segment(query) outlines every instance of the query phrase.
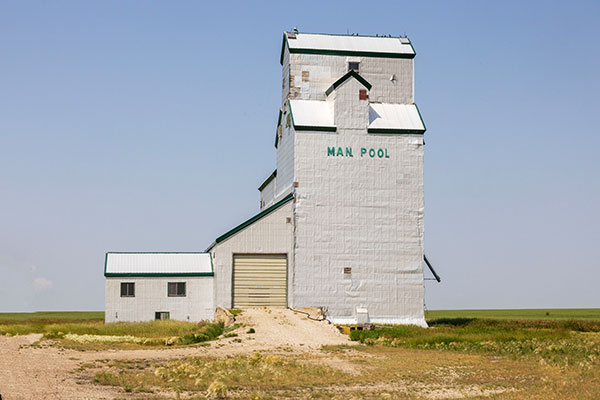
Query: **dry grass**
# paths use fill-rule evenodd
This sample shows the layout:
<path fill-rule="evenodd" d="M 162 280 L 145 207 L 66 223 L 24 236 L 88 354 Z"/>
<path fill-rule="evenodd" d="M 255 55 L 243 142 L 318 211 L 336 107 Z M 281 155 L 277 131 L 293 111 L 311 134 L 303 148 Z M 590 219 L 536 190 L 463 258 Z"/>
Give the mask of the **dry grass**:
<path fill-rule="evenodd" d="M 222 358 L 202 357 L 165 361 L 150 365 L 137 363 L 133 368 L 126 364 L 109 366 L 95 374 L 98 383 L 121 387 L 125 391 L 141 392 L 150 390 L 165 398 L 211 398 L 269 399 L 290 398 L 335 399 L 432 399 L 455 398 L 532 399 L 597 399 L 600 392 L 600 363 L 598 357 L 600 335 L 592 325 L 580 324 L 497 321 L 483 323 L 470 321 L 462 324 L 441 324 L 426 330 L 414 327 L 396 327 L 379 331 L 362 332 L 360 338 L 367 346 L 332 346 L 315 353 L 297 352 L 276 353 L 268 352 Z"/>

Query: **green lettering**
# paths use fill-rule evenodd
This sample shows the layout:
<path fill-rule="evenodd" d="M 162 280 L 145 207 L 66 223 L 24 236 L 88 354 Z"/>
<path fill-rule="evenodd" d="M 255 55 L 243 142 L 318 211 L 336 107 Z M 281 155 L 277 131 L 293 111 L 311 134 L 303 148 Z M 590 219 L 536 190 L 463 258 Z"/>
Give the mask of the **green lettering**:
<path fill-rule="evenodd" d="M 361 157 L 363 157 L 363 155 L 368 151 L 364 148 L 361 148 Z"/>
<path fill-rule="evenodd" d="M 388 154 L 387 153 L 387 147 L 385 150 L 385 158 L 390 158 Z"/>
<path fill-rule="evenodd" d="M 375 150 L 373 149 L 369 149 L 369 155 L 370 157 L 374 157 L 375 155 Z"/>
<path fill-rule="evenodd" d="M 339 147 L 337 152 L 337 156 L 341 156 L 345 155 L 343 153 L 343 151 L 341 147 Z"/>
<path fill-rule="evenodd" d="M 330 156 L 335 156 L 335 147 L 328 147 L 327 150 L 327 155 Z"/>
<path fill-rule="evenodd" d="M 346 156 L 349 157 L 353 157 L 352 152 L 352 148 L 350 147 L 346 147 Z"/>
<path fill-rule="evenodd" d="M 384 154 L 384 153 L 383 149 L 378 149 L 377 154 L 379 158 L 383 158 Z"/>

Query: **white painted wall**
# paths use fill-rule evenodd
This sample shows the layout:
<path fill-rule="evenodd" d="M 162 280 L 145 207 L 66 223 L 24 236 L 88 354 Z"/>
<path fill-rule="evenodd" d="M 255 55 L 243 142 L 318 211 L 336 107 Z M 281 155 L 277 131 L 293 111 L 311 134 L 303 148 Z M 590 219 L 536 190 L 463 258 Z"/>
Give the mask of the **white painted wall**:
<path fill-rule="evenodd" d="M 358 91 L 365 88 L 353 79 L 347 81 L 326 98 L 325 90 L 347 71 L 348 57 L 323 55 L 287 54 L 289 73 L 295 78 L 288 97 L 311 100 L 327 100 L 333 107 L 337 132 L 293 132 L 293 149 L 286 152 L 293 155 L 293 181 L 299 182 L 296 189 L 294 262 L 296 267 L 292 277 L 293 307 L 325 306 L 332 321 L 340 323 L 356 323 L 356 307 L 366 307 L 372 322 L 415 324 L 425 326 L 423 303 L 424 297 L 423 270 L 424 228 L 424 153 L 422 135 L 376 135 L 367 133 L 369 102 L 413 104 L 413 59 L 360 58 L 360 74 L 373 85 L 369 93 L 369 101 L 358 101 Z M 328 156 L 327 147 L 352 148 L 352 157 Z M 308 80 L 302 80 L 302 71 L 309 71 Z M 351 275 L 344 275 L 344 267 L 352 268 Z M 381 158 L 376 154 L 379 149 L 386 152 Z M 374 158 L 369 155 L 370 148 L 375 151 Z M 361 156 L 360 148 L 366 148 L 366 153 Z"/>
<path fill-rule="evenodd" d="M 300 184 L 296 190 L 295 273 L 293 282 L 294 300 L 293 306 L 327 306 L 332 321 L 342 323 L 353 323 L 356 306 L 367 307 L 372 322 L 424 324 L 423 299 L 424 196 L 423 191 L 423 138 L 417 135 L 396 136 L 372 135 L 363 131 L 347 130 L 332 134 L 302 132 L 297 135 L 295 180 Z M 328 146 L 353 147 L 353 157 L 327 156 Z M 362 158 L 359 151 L 362 147 L 369 149 L 387 149 L 388 158 L 370 157 L 368 151 Z M 346 279 L 343 272 L 344 267 L 352 268 L 351 279 Z"/>
<path fill-rule="evenodd" d="M 360 75 L 366 79 L 373 87 L 370 95 L 371 101 L 391 103 L 409 104 L 413 102 L 414 60 L 408 59 L 355 57 L 324 55 L 298 54 L 290 54 L 286 47 L 284 54 L 284 63 L 282 67 L 284 82 L 289 73 L 293 78 L 287 78 L 288 84 L 293 80 L 293 87 L 283 87 L 282 105 L 286 98 L 310 100 L 325 100 L 325 92 L 330 85 L 347 72 L 348 61 L 360 60 Z M 302 71 L 308 72 L 308 81 L 302 81 Z M 390 79 L 394 74 L 395 80 Z"/>
<path fill-rule="evenodd" d="M 293 223 L 292 216 L 293 204 L 292 200 L 256 222 L 216 245 L 210 250 L 213 256 L 215 279 L 215 306 L 232 307 L 232 282 L 233 254 L 288 254 L 288 281 L 294 266 L 292 247 L 293 249 Z M 288 287 L 288 302 L 291 297 L 291 291 Z M 291 222 L 286 222 L 289 217 Z"/>
<path fill-rule="evenodd" d="M 287 103 L 284 108 L 284 113 L 282 117 L 282 135 L 279 141 L 277 151 L 277 185 L 275 195 L 275 201 L 284 197 L 291 192 L 294 174 L 294 136 L 295 134 L 290 122 L 289 127 L 286 121 L 290 113 Z"/>
<path fill-rule="evenodd" d="M 155 319 L 155 312 L 162 311 L 170 312 L 170 319 L 195 322 L 203 320 L 213 320 L 215 309 L 213 302 L 213 276 L 200 277 L 107 277 L 105 289 L 105 322 L 123 322 L 146 321 Z M 167 297 L 167 286 L 168 282 L 186 282 L 186 297 Z M 121 282 L 135 282 L 135 297 L 120 297 L 120 286 Z"/>

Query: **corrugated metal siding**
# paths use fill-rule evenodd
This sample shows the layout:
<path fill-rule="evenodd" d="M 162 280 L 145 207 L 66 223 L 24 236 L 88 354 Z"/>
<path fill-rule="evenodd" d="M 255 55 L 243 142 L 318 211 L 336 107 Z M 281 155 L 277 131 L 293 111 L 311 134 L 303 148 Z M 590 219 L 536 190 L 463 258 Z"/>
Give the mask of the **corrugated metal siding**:
<path fill-rule="evenodd" d="M 106 262 L 106 273 L 208 273 L 212 272 L 210 253 L 112 253 L 108 252 Z"/>
<path fill-rule="evenodd" d="M 263 306 L 287 306 L 287 259 L 285 255 L 234 255 L 233 298 L 234 307 Z"/>

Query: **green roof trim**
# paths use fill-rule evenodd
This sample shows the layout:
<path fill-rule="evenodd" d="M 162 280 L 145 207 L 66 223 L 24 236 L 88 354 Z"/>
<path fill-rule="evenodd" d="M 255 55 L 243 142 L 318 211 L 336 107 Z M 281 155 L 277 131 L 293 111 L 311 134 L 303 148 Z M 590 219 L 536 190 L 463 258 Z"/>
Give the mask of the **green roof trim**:
<path fill-rule="evenodd" d="M 382 58 L 405 59 L 413 59 L 416 54 L 396 53 L 372 52 L 368 51 L 360 51 L 338 50 L 314 49 L 305 49 L 307 48 L 299 49 L 289 48 L 289 45 L 288 48 L 291 54 L 303 54 L 322 55 L 345 56 L 358 56 L 365 57 Z"/>
<path fill-rule="evenodd" d="M 277 170 L 275 169 L 272 174 L 268 177 L 266 179 L 259 187 L 258 190 L 261 191 L 275 178 L 277 174 Z"/>
<path fill-rule="evenodd" d="M 426 130 L 415 130 L 405 129 L 383 128 L 370 128 L 366 131 L 370 134 L 424 134 Z"/>
<path fill-rule="evenodd" d="M 107 252 L 105 255 L 104 276 L 107 277 L 189 277 L 210 276 L 214 276 L 214 267 L 212 254 L 207 252 Z M 203 272 L 181 273 L 106 273 L 108 257 L 109 254 L 209 254 L 211 265 L 211 272 Z"/>
<path fill-rule="evenodd" d="M 285 49 L 287 47 L 289 50 L 289 45 L 286 32 L 283 33 L 283 38 L 281 51 L 280 56 L 280 65 L 283 65 L 283 61 Z"/>
<path fill-rule="evenodd" d="M 275 148 L 278 148 L 278 143 L 279 139 L 278 130 L 281 123 L 282 114 L 282 110 L 280 108 L 279 113 L 277 125 L 276 131 Z"/>
<path fill-rule="evenodd" d="M 337 128 L 336 127 L 324 126 L 316 126 L 300 125 L 296 126 L 295 124 L 294 129 L 297 131 L 313 131 L 332 132 L 336 132 Z"/>
<path fill-rule="evenodd" d="M 185 277 L 214 276 L 214 272 L 206 272 L 202 273 L 105 273 L 105 277 Z"/>
<path fill-rule="evenodd" d="M 279 208 L 290 201 L 294 199 L 294 195 L 295 194 L 291 193 L 278 202 L 257 214 L 256 215 L 217 238 L 214 243 L 207 248 L 206 252 L 208 252 L 217 244 L 227 239 L 257 221 Z"/>
<path fill-rule="evenodd" d="M 355 78 L 364 86 L 369 90 L 371 89 L 372 85 L 365 79 L 357 73 L 354 70 L 349 71 L 333 83 L 326 91 L 326 95 L 328 96 L 338 87 L 345 82 L 348 78 Z"/>
<path fill-rule="evenodd" d="M 413 59 L 417 55 L 411 42 L 408 43 L 413 51 L 413 54 L 399 53 L 379 52 L 363 51 L 341 50 L 317 49 L 306 49 L 308 48 L 298 49 L 290 48 L 286 32 L 284 32 L 283 35 L 280 58 L 280 64 L 283 65 L 283 59 L 286 46 L 291 54 L 305 54 L 322 55 L 345 56 L 358 56 L 369 57 L 384 58 L 407 59 Z M 350 35 L 338 34 L 321 34 L 319 35 L 338 36 L 348 36 Z M 359 36 L 372 37 L 376 37 L 378 36 L 364 35 Z"/>

